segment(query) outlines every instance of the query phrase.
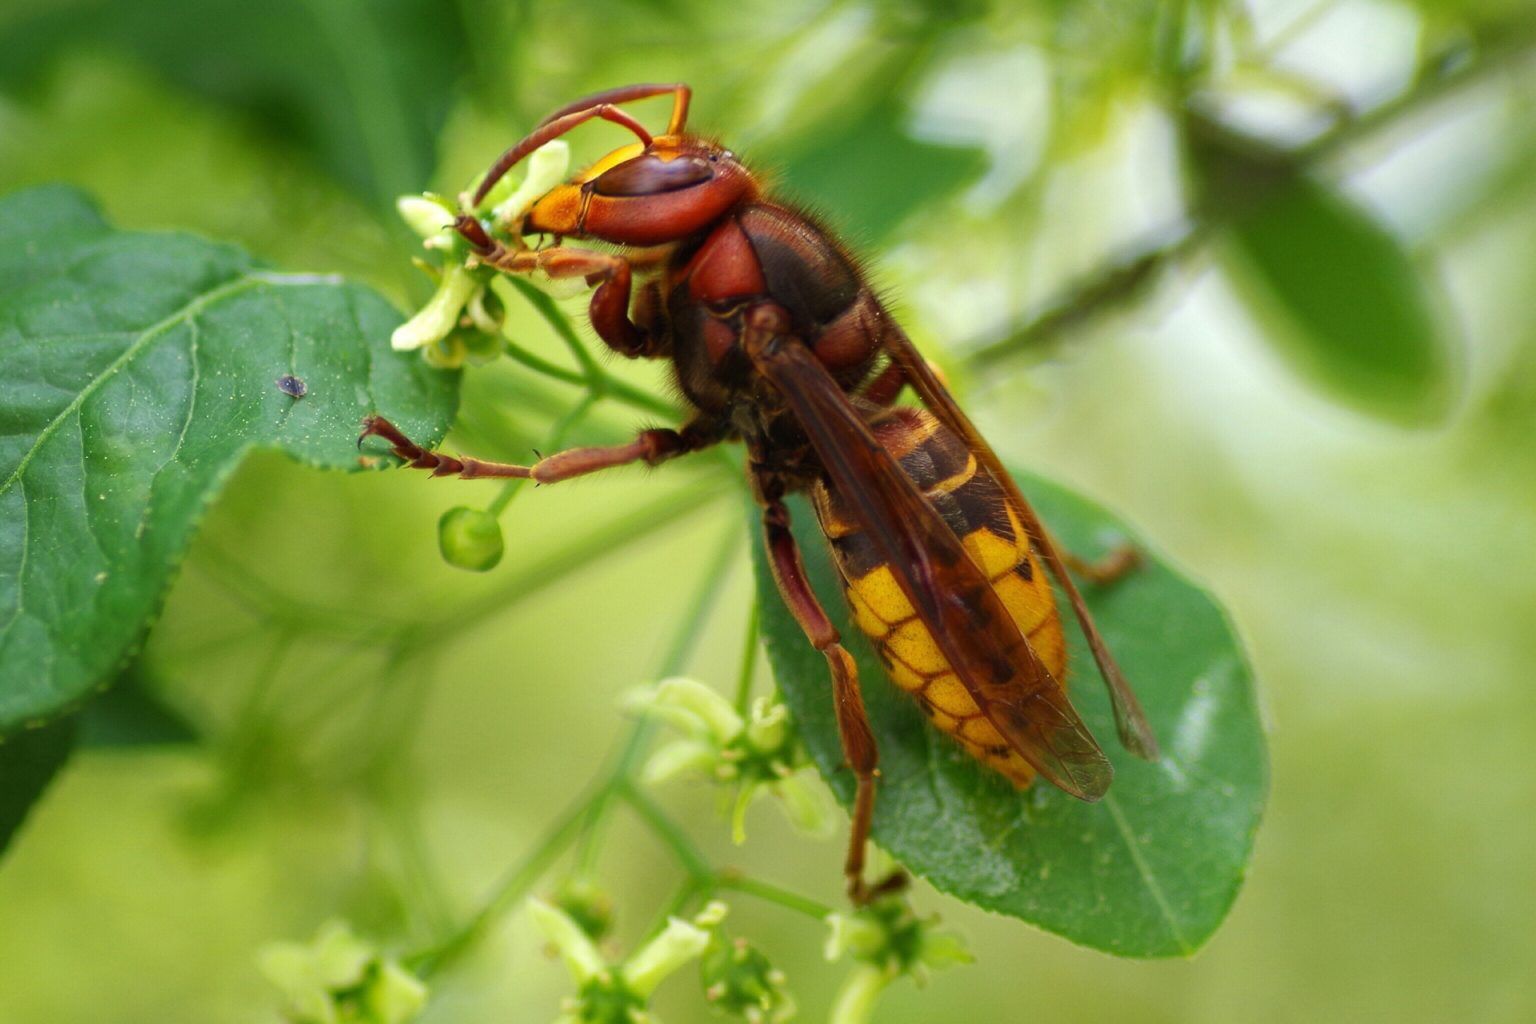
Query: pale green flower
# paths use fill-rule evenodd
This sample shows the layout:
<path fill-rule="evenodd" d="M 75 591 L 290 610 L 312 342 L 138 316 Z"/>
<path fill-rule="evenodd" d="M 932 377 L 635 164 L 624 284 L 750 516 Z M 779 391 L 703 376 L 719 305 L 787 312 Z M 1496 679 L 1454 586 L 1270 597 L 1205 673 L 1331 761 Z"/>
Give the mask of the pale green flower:
<path fill-rule="evenodd" d="M 414 350 L 443 340 L 457 327 L 464 308 L 484 285 L 477 275 L 466 266 L 456 263 L 445 266 L 434 295 L 415 315 L 395 329 L 391 337 L 392 348 L 398 351 Z"/>
<path fill-rule="evenodd" d="M 434 295 L 421 309 L 393 332 L 390 343 L 395 350 L 404 351 L 433 347 L 428 354 L 429 361 L 440 366 L 457 366 L 477 355 L 476 345 L 448 337 L 459 327 L 471 328 L 497 340 L 493 353 L 500 352 L 501 318 L 486 308 L 499 302 L 487 297 L 487 285 L 493 274 L 481 268 L 476 256 L 453 229 L 458 210 L 446 199 L 432 192 L 398 197 L 395 207 L 404 222 L 423 239 L 424 248 L 443 253 L 443 263 Z M 569 146 L 558 139 L 538 149 L 524 162 L 524 178 L 504 177 L 475 212 L 477 216 L 488 208 L 493 232 L 513 229 L 531 204 L 564 179 L 569 165 Z M 541 287 L 558 283 L 560 292 L 585 287 L 583 280 L 549 282 L 545 275 L 528 275 Z M 508 244 L 519 245 L 521 241 L 507 237 Z"/>
<path fill-rule="evenodd" d="M 646 1011 L 646 1005 L 660 982 L 683 966 L 701 956 L 711 943 L 711 932 L 727 914 L 725 905 L 715 900 L 691 921 L 671 917 L 660 933 L 620 963 L 609 963 L 580 923 L 560 909 L 535 897 L 528 901 L 529 912 L 536 927 L 562 958 L 577 985 L 577 994 L 565 1000 L 557 1024 L 655 1024 L 655 1018 Z"/>
<path fill-rule="evenodd" d="M 716 1011 L 745 1019 L 750 1024 L 781 1024 L 795 1016 L 795 1002 L 786 987 L 788 978 L 763 953 L 739 937 L 728 942 L 718 938 L 701 961 L 701 975 L 706 999 Z"/>
<path fill-rule="evenodd" d="M 257 953 L 260 971 L 281 990 L 285 998 L 285 1017 L 294 1024 L 406 1024 L 418 1015 L 427 1002 L 428 990 L 420 980 L 393 960 L 385 957 L 374 946 L 354 935 L 345 923 L 336 921 L 325 923 L 309 943 L 274 942 Z"/>
<path fill-rule="evenodd" d="M 490 205 L 490 217 L 494 224 L 513 230 L 535 201 L 563 182 L 567 177 L 570 161 L 569 145 L 563 140 L 555 140 L 541 147 L 529 156 L 524 163 L 525 176 L 520 184 L 503 196 L 498 195 L 507 179 L 501 180 L 481 205 L 481 210 Z"/>
<path fill-rule="evenodd" d="M 422 237 L 424 248 L 446 250 L 451 248 L 454 240 L 453 228 L 456 218 L 456 212 L 450 202 L 432 192 L 415 195 L 404 195 L 397 198 L 396 208 L 403 221 L 417 234 Z"/>
<path fill-rule="evenodd" d="M 836 998 L 828 1024 L 868 1024 L 878 997 L 891 983 L 906 975 L 923 985 L 932 971 L 972 961 L 972 957 L 959 935 L 938 928 L 938 917 L 918 918 L 904 895 L 895 893 L 850 913 L 832 913 L 826 918 L 829 930 L 824 952 L 830 962 L 850 955 L 856 962 Z"/>
<path fill-rule="evenodd" d="M 690 678 L 672 677 L 634 694 L 627 701 L 632 710 L 661 718 L 679 730 L 683 736 L 658 748 L 649 760 L 641 776 L 648 783 L 660 783 L 685 774 L 705 776 L 725 786 L 731 800 L 732 840 L 738 844 L 745 840 L 745 815 L 752 802 L 765 791 L 777 796 L 786 814 L 797 827 L 812 833 L 824 832 L 829 820 L 824 792 L 809 776 L 814 774 L 783 704 L 758 697 L 746 718 L 712 688 Z"/>

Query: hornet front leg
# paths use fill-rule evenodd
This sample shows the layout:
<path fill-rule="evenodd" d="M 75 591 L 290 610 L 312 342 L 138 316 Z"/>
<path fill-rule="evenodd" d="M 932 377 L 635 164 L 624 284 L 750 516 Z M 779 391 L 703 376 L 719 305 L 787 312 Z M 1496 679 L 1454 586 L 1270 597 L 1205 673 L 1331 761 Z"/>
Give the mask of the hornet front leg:
<path fill-rule="evenodd" d="M 473 247 L 483 263 L 510 274 L 546 273 L 551 279 L 582 278 L 595 287 L 589 306 L 589 319 L 594 330 L 609 347 L 630 358 L 654 358 L 666 354 L 667 338 L 659 320 L 657 296 L 647 294 L 640 325 L 629 314 L 634 269 L 631 259 L 613 254 L 564 246 L 536 250 L 511 248 L 491 238 L 474 218 L 462 215 L 456 223 L 456 229 Z"/>

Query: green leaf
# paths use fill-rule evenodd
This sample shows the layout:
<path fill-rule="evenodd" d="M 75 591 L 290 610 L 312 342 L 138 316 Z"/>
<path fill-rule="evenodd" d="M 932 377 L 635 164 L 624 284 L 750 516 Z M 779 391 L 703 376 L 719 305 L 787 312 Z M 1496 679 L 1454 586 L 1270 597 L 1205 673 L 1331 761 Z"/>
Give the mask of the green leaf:
<path fill-rule="evenodd" d="M 362 416 L 378 410 L 425 439 L 441 437 L 453 413 L 457 376 L 429 370 L 417 357 L 390 352 L 388 338 L 400 315 L 375 293 L 335 278 L 267 273 L 237 249 L 182 235 L 120 232 L 109 227 L 86 199 L 72 189 L 45 186 L 0 199 L 0 450 L 0 736 L 20 724 L 56 716 L 113 676 L 141 639 L 210 500 L 248 449 L 275 448 L 318 467 L 358 468 L 355 440 Z M 276 383 L 285 374 L 303 379 L 307 397 L 291 398 Z"/>
<path fill-rule="evenodd" d="M 239 0 L 71 0 L 43 5 L 33 14 L 13 19 L 0 34 L 0 86 L 13 89 L 34 84 L 56 55 L 87 46 L 132 54 L 181 86 L 238 108 L 268 130 L 311 150 L 331 173 L 382 207 L 427 180 L 435 162 L 436 141 L 454 93 L 466 44 L 455 6 L 427 0 L 265 0 L 259 4 Z"/>
<path fill-rule="evenodd" d="M 67 760 L 73 746 L 75 735 L 75 720 L 71 718 L 51 723 L 44 728 L 26 730 L 0 741 L 0 854 L 4 853 L 32 807 Z"/>
<path fill-rule="evenodd" d="M 927 723 L 911 698 L 891 684 L 850 618 L 826 547 L 807 503 L 797 499 L 792 506 L 799 541 L 813 584 L 857 661 L 879 750 L 881 771 L 873 833 L 878 844 L 940 890 L 994 912 L 1012 915 L 1081 944 L 1121 956 L 1156 957 L 1192 954 L 1213 934 L 1234 900 L 1248 862 L 1266 791 L 1265 747 L 1250 670 L 1233 628 L 1213 600 L 1142 546 L 1145 565 L 1115 585 L 1086 593 L 1100 629 L 1145 705 L 1165 754 L 1154 766 L 1120 750 L 1106 696 L 1075 626 L 1070 626 L 1073 700 L 1113 761 L 1117 777 L 1104 801 L 1086 805 L 1041 782 L 1023 793 L 964 754 L 955 743 Z M 754 547 L 766 649 L 781 690 L 801 728 L 813 758 L 842 803 L 851 804 L 854 782 L 843 764 L 825 660 L 812 649 L 777 595 L 759 540 Z M 1072 551 L 1089 555 L 1132 533 L 1097 506 L 1037 477 L 1018 473 L 1018 479 L 1057 538 Z"/>
<path fill-rule="evenodd" d="M 1264 324 L 1266 337 L 1295 371 L 1340 401 L 1370 413 L 1406 424 L 1440 420 L 1448 410 L 1453 396 L 1454 359 L 1447 340 L 1438 326 L 1426 281 L 1400 240 L 1358 203 L 1291 164 L 1286 156 L 1208 125 L 1195 128 L 1191 151 L 1198 184 L 1207 201 L 1232 212 L 1220 250 L 1240 292 Z"/>

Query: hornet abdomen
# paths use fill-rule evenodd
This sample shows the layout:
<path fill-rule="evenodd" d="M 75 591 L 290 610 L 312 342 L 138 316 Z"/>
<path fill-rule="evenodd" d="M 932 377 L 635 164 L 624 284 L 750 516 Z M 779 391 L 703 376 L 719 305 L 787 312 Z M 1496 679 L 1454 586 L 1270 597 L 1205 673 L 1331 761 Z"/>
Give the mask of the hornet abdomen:
<path fill-rule="evenodd" d="M 1044 665 L 1058 681 L 1065 682 L 1066 663 L 1065 639 L 1050 584 L 1019 520 L 997 480 L 976 459 L 962 440 L 926 411 L 899 406 L 871 425 L 876 437 L 958 537 Z M 857 625 L 869 637 L 891 680 L 913 696 L 933 724 L 959 741 L 969 753 L 1022 788 L 1036 773 L 986 718 L 954 672 L 873 543 L 831 488 L 818 482 L 812 496 L 823 531 L 829 539 Z"/>

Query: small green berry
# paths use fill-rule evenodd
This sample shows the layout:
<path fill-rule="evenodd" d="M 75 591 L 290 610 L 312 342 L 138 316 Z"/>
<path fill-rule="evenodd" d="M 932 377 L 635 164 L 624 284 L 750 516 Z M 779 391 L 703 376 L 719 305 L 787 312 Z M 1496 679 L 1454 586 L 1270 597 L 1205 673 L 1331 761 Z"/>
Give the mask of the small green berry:
<path fill-rule="evenodd" d="M 444 560 L 457 567 L 471 571 L 484 572 L 494 568 L 504 555 L 504 545 L 500 525 L 495 515 L 485 510 L 459 506 L 444 513 L 439 522 L 439 545 Z"/>

